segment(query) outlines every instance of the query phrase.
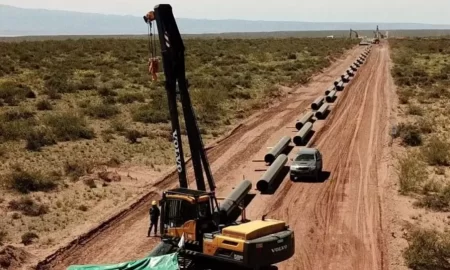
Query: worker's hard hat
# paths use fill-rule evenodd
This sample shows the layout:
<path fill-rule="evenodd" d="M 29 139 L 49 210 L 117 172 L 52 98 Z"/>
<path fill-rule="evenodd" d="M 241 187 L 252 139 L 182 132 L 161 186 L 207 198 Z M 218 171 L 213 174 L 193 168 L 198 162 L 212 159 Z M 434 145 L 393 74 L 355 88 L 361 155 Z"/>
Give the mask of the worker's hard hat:
<path fill-rule="evenodd" d="M 157 202 L 156 201 L 152 201 L 152 205 L 157 205 Z"/>

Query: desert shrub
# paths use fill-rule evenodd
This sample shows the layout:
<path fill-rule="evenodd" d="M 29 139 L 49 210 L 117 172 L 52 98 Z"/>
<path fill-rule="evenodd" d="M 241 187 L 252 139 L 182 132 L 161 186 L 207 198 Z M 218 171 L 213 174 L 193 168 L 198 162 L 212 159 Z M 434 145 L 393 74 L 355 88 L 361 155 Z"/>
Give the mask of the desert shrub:
<path fill-rule="evenodd" d="M 413 95 L 411 91 L 403 89 L 398 91 L 398 95 L 400 104 L 408 104 L 409 100 Z"/>
<path fill-rule="evenodd" d="M 117 96 L 118 94 L 118 93 L 110 88 L 109 87 L 108 85 L 101 85 L 103 86 L 99 87 L 97 91 L 99 95 L 104 97 L 113 96 Z"/>
<path fill-rule="evenodd" d="M 136 143 L 138 139 L 142 138 L 143 136 L 143 134 L 137 130 L 131 129 L 133 130 L 127 130 L 125 134 L 125 137 L 128 139 L 130 143 Z"/>
<path fill-rule="evenodd" d="M 62 95 L 59 93 L 58 93 L 56 89 L 47 89 L 45 92 L 48 96 L 49 99 L 54 100 L 58 100 L 62 98 Z"/>
<path fill-rule="evenodd" d="M 94 165 L 87 162 L 71 161 L 66 161 L 64 165 L 64 169 L 65 175 L 70 177 L 71 179 L 75 181 L 79 179 L 80 177 L 85 175 L 91 173 Z"/>
<path fill-rule="evenodd" d="M 415 205 L 428 208 L 437 211 L 449 211 L 450 209 L 450 186 L 447 186 L 440 191 L 433 193 L 426 194 L 426 195 L 418 200 L 415 204 Z"/>
<path fill-rule="evenodd" d="M 94 131 L 88 127 L 87 123 L 84 118 L 70 113 L 61 113 L 59 114 L 55 114 L 49 115 L 44 119 L 44 123 L 51 128 L 56 137 L 58 141 L 68 141 L 80 139 L 90 139 L 94 138 Z"/>
<path fill-rule="evenodd" d="M 113 105 L 103 103 L 100 103 L 96 104 L 91 104 L 85 109 L 85 113 L 90 116 L 96 118 L 103 119 L 107 119 L 112 117 L 120 113 L 120 111 L 118 107 Z"/>
<path fill-rule="evenodd" d="M 437 165 L 442 166 L 448 166 L 450 163 L 450 144 L 444 140 L 439 138 L 436 136 L 432 136 L 426 145 L 422 147 L 422 152 L 426 160 L 429 164 L 433 166 Z"/>
<path fill-rule="evenodd" d="M 446 87 L 442 87 L 443 86 L 439 87 L 434 87 L 429 91 L 426 94 L 427 97 L 430 98 L 450 98 L 450 92 Z"/>
<path fill-rule="evenodd" d="M 414 105 L 410 104 L 408 109 L 408 113 L 412 115 L 422 116 L 423 114 L 423 110 L 420 106 L 416 105 Z"/>
<path fill-rule="evenodd" d="M 4 122 L 0 120 L 0 140 L 7 141 L 12 141 L 26 138 L 29 132 L 29 129 L 33 127 L 35 125 L 35 121 L 32 119 L 28 119 L 26 120 L 21 120 L 9 122 Z"/>
<path fill-rule="evenodd" d="M 10 121 L 8 122 L 20 120 L 25 120 L 33 118 L 35 116 L 35 112 L 30 111 L 25 109 L 17 109 L 13 110 L 9 110 L 4 113 L 0 118 L 1 119 L 4 121 Z"/>
<path fill-rule="evenodd" d="M 297 57 L 295 53 L 290 53 L 289 55 L 288 53 L 287 59 L 289 60 L 293 60 L 297 59 Z"/>
<path fill-rule="evenodd" d="M 134 108 L 133 109 L 131 113 L 132 113 L 132 117 L 133 121 L 145 123 L 165 123 L 170 119 L 168 110 L 163 110 L 152 104 L 143 104 L 145 105 L 140 105 Z"/>
<path fill-rule="evenodd" d="M 32 232 L 27 232 L 21 236 L 22 242 L 25 246 L 32 244 L 34 240 L 39 239 L 39 237 L 36 233 Z"/>
<path fill-rule="evenodd" d="M 4 230 L 0 230 L 0 246 L 4 245 L 5 241 L 6 243 L 6 237 L 7 239 L 8 233 Z"/>
<path fill-rule="evenodd" d="M 113 105 L 117 103 L 117 98 L 113 96 L 106 96 L 105 98 L 104 96 L 102 100 L 103 104 L 109 105 Z"/>
<path fill-rule="evenodd" d="M 15 106 L 19 104 L 19 102 L 27 98 L 35 98 L 36 96 L 29 86 L 26 85 L 21 83 L 17 83 L 13 81 L 6 81 L 2 83 L 0 83 L 0 99 L 2 99 L 4 103 L 5 103 L 11 106 Z"/>
<path fill-rule="evenodd" d="M 104 164 L 110 167 L 118 167 L 122 162 L 119 158 L 115 157 L 113 157 Z"/>
<path fill-rule="evenodd" d="M 40 128 L 35 128 L 30 131 L 27 135 L 26 140 L 26 149 L 32 151 L 39 151 L 42 147 L 47 146 L 53 145 L 57 143 L 56 139 L 54 135 L 50 129 L 45 127 L 38 127 Z"/>
<path fill-rule="evenodd" d="M 281 92 L 280 88 L 274 85 L 270 87 L 266 87 L 264 90 L 264 96 L 269 99 L 276 98 L 281 96 Z"/>
<path fill-rule="evenodd" d="M 400 182 L 400 194 L 406 194 L 412 192 L 417 191 L 420 186 L 427 178 L 427 173 L 424 165 L 417 154 L 413 153 L 409 153 L 404 156 L 399 158 L 397 168 L 398 177 Z"/>
<path fill-rule="evenodd" d="M 430 194 L 431 193 L 436 193 L 442 190 L 442 185 L 438 182 L 434 180 L 431 180 L 429 181 L 423 185 L 422 189 L 422 193 L 426 195 Z"/>
<path fill-rule="evenodd" d="M 48 213 L 49 211 L 49 207 L 45 205 L 37 203 L 32 198 L 26 197 L 24 197 L 18 200 L 14 200 L 10 201 L 8 206 L 10 210 L 23 212 L 22 213 L 25 215 L 34 217 L 43 215 Z"/>
<path fill-rule="evenodd" d="M 52 110 L 53 107 L 51 103 L 49 102 L 51 101 L 45 100 L 41 100 L 36 103 L 36 108 L 41 111 L 45 111 Z"/>
<path fill-rule="evenodd" d="M 89 186 L 88 187 L 92 189 L 97 187 L 97 186 L 94 179 L 90 178 L 89 178 L 87 179 L 86 179 L 83 181 L 85 185 Z"/>
<path fill-rule="evenodd" d="M 102 130 L 101 136 L 103 141 L 107 143 L 108 143 L 114 139 L 114 137 L 111 130 L 104 130 L 103 132 Z"/>
<path fill-rule="evenodd" d="M 126 126 L 123 120 L 119 119 L 120 118 L 115 118 L 110 121 L 111 130 L 112 129 L 118 132 L 124 132 L 126 130 Z"/>
<path fill-rule="evenodd" d="M 76 89 L 81 90 L 92 90 L 97 89 L 96 82 L 95 83 L 95 78 L 91 77 L 84 77 L 81 81 L 76 84 Z"/>
<path fill-rule="evenodd" d="M 402 123 L 398 125 L 398 136 L 400 136 L 404 145 L 413 146 L 417 146 L 422 145 L 422 140 L 423 142 L 422 136 L 419 129 L 416 125 Z"/>
<path fill-rule="evenodd" d="M 14 61 L 13 61 L 8 57 L 1 57 L 0 60 L 2 63 L 2 65 L 0 65 L 0 76 L 8 75 L 9 74 L 13 74 L 15 71 L 16 70 Z"/>
<path fill-rule="evenodd" d="M 141 93 L 133 93 L 127 92 L 127 93 L 120 94 L 117 100 L 120 103 L 125 104 L 129 104 L 135 102 L 145 102 L 145 96 Z"/>
<path fill-rule="evenodd" d="M 12 171 L 9 176 L 9 183 L 11 188 L 21 193 L 26 194 L 31 192 L 44 191 L 44 192 L 53 190 L 57 187 L 57 183 L 55 178 L 47 176 L 45 176 L 41 173 L 37 171 L 26 171 L 16 166 Z"/>
<path fill-rule="evenodd" d="M 433 132 L 434 130 L 434 124 L 432 120 L 429 118 L 423 117 L 418 120 L 417 125 L 421 133 L 429 134 Z"/>
<path fill-rule="evenodd" d="M 78 210 L 85 212 L 89 209 L 88 208 L 86 205 L 80 205 L 78 208 Z"/>
<path fill-rule="evenodd" d="M 69 83 L 69 77 L 67 73 L 63 72 L 56 72 L 56 73 L 46 76 L 44 84 L 45 88 L 45 93 L 50 95 L 50 93 L 70 93 L 75 91 L 76 90 L 74 86 Z"/>
<path fill-rule="evenodd" d="M 196 110 L 198 118 L 204 123 L 207 124 L 216 123 L 220 118 L 221 114 L 223 110 L 221 105 L 226 98 L 226 93 L 218 89 L 198 89 L 195 91 L 191 91 L 192 98 L 194 106 Z"/>
<path fill-rule="evenodd" d="M 115 79 L 111 81 L 110 84 L 112 88 L 112 89 L 116 89 L 123 88 L 125 85 L 124 81 L 121 79 Z"/>
<path fill-rule="evenodd" d="M 450 237 L 448 233 L 441 233 L 435 230 L 419 229 L 412 232 L 408 240 L 410 244 L 404 252 L 404 256 L 408 267 L 415 270 L 427 270 L 450 269 Z"/>

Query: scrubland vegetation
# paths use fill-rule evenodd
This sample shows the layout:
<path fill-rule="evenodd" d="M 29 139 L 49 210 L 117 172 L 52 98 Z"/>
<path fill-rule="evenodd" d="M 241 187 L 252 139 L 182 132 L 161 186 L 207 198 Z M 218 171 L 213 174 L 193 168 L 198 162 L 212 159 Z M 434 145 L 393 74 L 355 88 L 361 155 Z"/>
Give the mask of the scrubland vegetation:
<path fill-rule="evenodd" d="M 84 223 L 91 218 L 95 220 L 108 211 L 135 196 L 145 183 L 133 180 L 125 180 L 119 176 L 96 171 L 98 167 L 144 166 L 150 171 L 159 172 L 174 164 L 173 150 L 171 145 L 169 115 L 164 87 L 164 75 L 160 73 L 158 82 L 151 83 L 147 68 L 148 45 L 144 39 L 81 39 L 77 40 L 5 42 L 0 44 L 0 187 L 3 196 L 0 205 L 5 217 L 0 220 L 0 244 L 13 243 L 51 245 L 61 238 L 60 232 L 68 236 L 74 226 Z M 307 83 L 312 75 L 328 65 L 356 42 L 344 39 L 289 39 L 192 39 L 186 40 L 186 62 L 187 76 L 191 86 L 190 91 L 204 138 L 210 140 L 219 136 L 239 121 L 284 95 L 278 86 L 291 86 Z"/>
<path fill-rule="evenodd" d="M 450 184 L 448 180 L 450 160 L 450 119 L 449 115 L 450 95 L 450 39 L 411 39 L 409 40 L 390 40 L 394 65 L 392 72 L 397 85 L 401 112 L 400 116 L 402 120 L 399 124 L 395 135 L 406 149 L 405 154 L 399 158 L 398 169 L 400 184 L 400 193 L 416 198 L 414 205 L 435 212 L 450 212 Z M 414 269 L 448 269 L 450 256 L 450 234 L 447 230 L 443 232 L 418 228 L 411 234 L 409 247 L 405 252 L 405 256 L 408 266 Z"/>

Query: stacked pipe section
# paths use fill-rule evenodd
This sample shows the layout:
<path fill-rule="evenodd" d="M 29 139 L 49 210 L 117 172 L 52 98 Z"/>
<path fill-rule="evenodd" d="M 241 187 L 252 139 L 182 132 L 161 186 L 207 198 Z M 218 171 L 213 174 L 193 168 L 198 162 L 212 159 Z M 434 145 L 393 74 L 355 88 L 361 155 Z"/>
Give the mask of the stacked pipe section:
<path fill-rule="evenodd" d="M 312 118 L 314 115 L 314 113 L 313 112 L 309 112 L 305 114 L 301 119 L 297 121 L 295 126 L 298 131 L 301 130 L 306 123 L 311 122 Z"/>
<path fill-rule="evenodd" d="M 220 206 L 220 212 L 222 213 L 222 217 L 221 224 L 230 223 L 230 222 L 234 222 L 234 220 L 228 220 L 234 210 L 239 207 L 247 195 L 250 191 L 252 187 L 252 183 L 250 181 L 246 180 L 245 180 L 238 185 L 231 194 L 227 196 Z"/>
<path fill-rule="evenodd" d="M 262 192 L 266 192 L 272 186 L 274 181 L 279 174 L 282 170 L 287 162 L 288 158 L 286 154 L 280 154 L 268 169 L 262 176 L 258 182 L 257 183 L 257 189 Z"/>
<path fill-rule="evenodd" d="M 306 140 L 312 129 L 313 125 L 311 122 L 307 122 L 298 132 L 294 137 L 293 140 L 296 146 L 300 146 L 306 143 Z"/>
<path fill-rule="evenodd" d="M 329 88 L 325 91 L 325 94 L 326 96 L 330 94 L 331 92 L 335 90 L 335 87 L 334 86 Z"/>
<path fill-rule="evenodd" d="M 322 96 L 320 97 L 318 97 L 311 105 L 311 109 L 314 110 L 318 110 L 323 103 L 324 103 L 324 99 L 326 99 Z"/>
<path fill-rule="evenodd" d="M 331 91 L 326 97 L 326 100 L 329 104 L 330 103 L 334 102 L 337 97 L 336 98 L 337 91 L 335 90 Z"/>
<path fill-rule="evenodd" d="M 284 136 L 265 156 L 264 160 L 265 162 L 270 164 L 274 162 L 279 155 L 283 152 L 290 143 L 291 142 L 291 138 L 288 136 Z"/>
<path fill-rule="evenodd" d="M 320 108 L 316 113 L 315 115 L 317 119 L 325 119 L 326 116 L 328 112 L 329 106 L 329 104 L 323 104 Z"/>

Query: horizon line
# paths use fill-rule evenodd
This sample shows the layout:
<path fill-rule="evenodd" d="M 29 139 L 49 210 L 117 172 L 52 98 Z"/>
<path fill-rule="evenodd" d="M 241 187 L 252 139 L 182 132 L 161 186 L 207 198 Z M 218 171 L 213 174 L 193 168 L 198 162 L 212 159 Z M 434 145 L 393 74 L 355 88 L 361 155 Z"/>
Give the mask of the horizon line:
<path fill-rule="evenodd" d="M 376 24 L 380 25 L 387 24 L 401 24 L 418 25 L 441 26 L 450 26 L 450 23 L 444 24 L 429 23 L 411 22 L 362 22 L 340 21 L 303 21 L 281 20 L 262 20 L 240 19 L 219 19 L 199 18 L 177 17 L 175 18 L 180 19 L 192 20 L 215 21 L 235 21 L 258 22 L 266 22 L 289 23 L 314 23 L 318 24 L 322 23 L 326 24 L 327 23 L 352 24 Z M 77 13 L 84 14 L 104 16 L 128 17 L 139 18 L 139 16 L 130 14 L 112 14 L 108 13 L 88 12 L 68 10 L 58 9 L 34 8 L 28 8 L 4 4 L 0 4 L 0 8 L 2 6 L 14 8 L 19 9 L 40 11 L 61 12 Z"/>

